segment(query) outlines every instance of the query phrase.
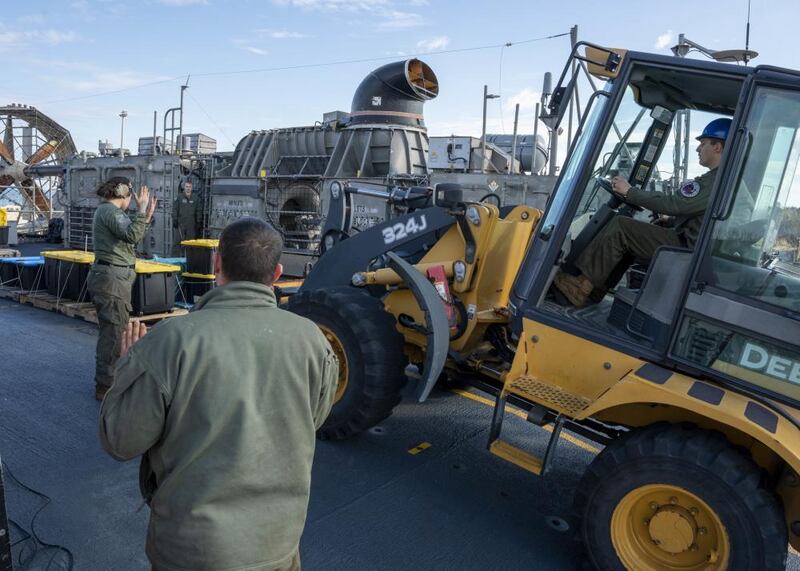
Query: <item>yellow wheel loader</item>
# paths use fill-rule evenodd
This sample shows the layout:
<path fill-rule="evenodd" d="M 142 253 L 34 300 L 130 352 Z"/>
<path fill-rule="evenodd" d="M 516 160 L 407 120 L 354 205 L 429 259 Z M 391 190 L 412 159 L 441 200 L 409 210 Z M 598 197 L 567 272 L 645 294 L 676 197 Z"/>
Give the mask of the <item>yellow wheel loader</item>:
<path fill-rule="evenodd" d="M 453 377 L 493 396 L 496 402 L 487 445 L 489 452 L 540 476 L 558 459 L 557 444 L 564 428 L 605 447 L 589 466 L 574 496 L 580 535 L 592 564 L 599 569 L 783 569 L 789 545 L 800 547 L 800 269 L 796 249 L 800 190 L 800 72 L 766 66 L 752 68 L 612 49 L 579 42 L 567 62 L 544 119 L 555 130 L 576 82 L 571 70 L 586 70 L 605 84 L 588 99 L 555 190 L 544 212 L 525 206 L 498 206 L 497 202 L 465 202 L 457 185 L 439 185 L 431 191 L 431 205 L 408 208 L 408 213 L 349 238 L 325 252 L 287 306 L 319 323 L 342 364 L 337 402 L 319 437 L 342 440 L 386 419 L 400 399 L 408 362 L 420 368 L 417 398 L 423 402 L 438 381 Z M 669 143 L 678 114 L 690 110 L 701 118 L 729 117 L 733 121 L 695 244 L 660 247 L 650 259 L 625 259 L 584 308 L 565 306 L 551 285 L 558 272 L 574 273 L 577 258 L 619 216 L 647 222 L 650 213 L 637 211 L 606 182 L 613 175 L 622 176 L 641 191 L 680 192 L 682 182 L 665 177 L 674 163 Z M 523 409 L 532 425 L 554 426 L 546 450 L 524 450 L 503 440 L 502 427 L 507 404 Z M 334 183 L 332 192 L 358 192 Z"/>

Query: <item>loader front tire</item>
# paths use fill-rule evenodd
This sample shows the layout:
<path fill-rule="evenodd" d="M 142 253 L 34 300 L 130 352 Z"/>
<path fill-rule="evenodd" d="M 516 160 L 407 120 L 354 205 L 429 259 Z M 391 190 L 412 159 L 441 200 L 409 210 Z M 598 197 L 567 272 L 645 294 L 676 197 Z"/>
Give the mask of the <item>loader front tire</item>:
<path fill-rule="evenodd" d="M 397 330 L 394 317 L 386 311 L 380 300 L 353 288 L 332 288 L 323 290 L 301 291 L 289 299 L 288 310 L 315 322 L 329 341 L 340 362 L 340 374 L 334 404 L 328 418 L 318 432 L 319 439 L 342 440 L 364 431 L 388 417 L 401 398 L 401 391 L 406 381 L 404 346 L 403 338 Z"/>
<path fill-rule="evenodd" d="M 661 423 L 633 431 L 608 445 L 589 466 L 576 492 L 577 515 L 582 519 L 581 534 L 591 562 L 597 569 L 678 570 L 702 569 L 707 570 L 742 569 L 776 570 L 785 568 L 788 540 L 782 508 L 776 495 L 767 485 L 765 474 L 750 457 L 729 443 L 721 433 L 699 429 L 690 425 Z"/>

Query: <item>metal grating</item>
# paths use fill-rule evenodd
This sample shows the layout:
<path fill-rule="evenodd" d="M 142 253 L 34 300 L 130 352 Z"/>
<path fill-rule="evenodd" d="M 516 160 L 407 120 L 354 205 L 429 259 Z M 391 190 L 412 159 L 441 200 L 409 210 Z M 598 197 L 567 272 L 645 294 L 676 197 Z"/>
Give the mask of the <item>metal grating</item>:
<path fill-rule="evenodd" d="M 534 402 L 539 403 L 554 409 L 574 416 L 588 407 L 593 401 L 584 397 L 567 392 L 560 388 L 529 377 L 523 376 L 514 380 L 506 387 L 507 391 Z"/>
<path fill-rule="evenodd" d="M 96 208 L 90 207 L 77 207 L 73 206 L 68 208 L 68 235 L 66 241 L 69 247 L 79 249 L 93 249 L 93 218 Z"/>

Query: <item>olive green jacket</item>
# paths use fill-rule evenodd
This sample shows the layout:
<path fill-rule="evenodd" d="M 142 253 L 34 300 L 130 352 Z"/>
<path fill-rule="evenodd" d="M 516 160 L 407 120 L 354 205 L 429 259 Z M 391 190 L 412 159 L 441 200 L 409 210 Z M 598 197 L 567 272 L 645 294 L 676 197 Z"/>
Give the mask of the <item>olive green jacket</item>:
<path fill-rule="evenodd" d="M 717 172 L 715 168 L 692 180 L 682 184 L 678 191 L 673 194 L 669 194 L 662 192 L 647 192 L 634 187 L 629 190 L 626 196 L 626 201 L 658 213 L 676 217 L 673 227 L 679 235 L 683 235 L 688 245 L 693 246 L 696 241 L 703 219 L 703 215 L 708 205 Z"/>
<path fill-rule="evenodd" d="M 105 450 L 117 460 L 128 460 L 143 454 L 140 475 L 141 492 L 151 508 L 146 551 L 155 569 L 264 570 L 291 566 L 305 522 L 316 433 L 330 411 L 338 377 L 338 362 L 326 338 L 312 321 L 278 308 L 271 287 L 248 282 L 234 282 L 205 294 L 189 315 L 161 322 L 118 361 L 114 383 L 103 401 L 100 416 L 100 439 Z"/>
<path fill-rule="evenodd" d="M 193 234 L 196 228 L 201 221 L 200 199 L 193 194 L 189 199 L 182 193 L 174 201 L 172 214 L 173 228 L 179 228 L 185 233 L 189 232 Z"/>
<path fill-rule="evenodd" d="M 112 264 L 129 266 L 135 264 L 135 245 L 142 240 L 148 227 L 145 214 L 137 212 L 132 221 L 125 212 L 110 202 L 103 201 L 96 210 L 93 219 L 93 240 L 96 259 Z"/>

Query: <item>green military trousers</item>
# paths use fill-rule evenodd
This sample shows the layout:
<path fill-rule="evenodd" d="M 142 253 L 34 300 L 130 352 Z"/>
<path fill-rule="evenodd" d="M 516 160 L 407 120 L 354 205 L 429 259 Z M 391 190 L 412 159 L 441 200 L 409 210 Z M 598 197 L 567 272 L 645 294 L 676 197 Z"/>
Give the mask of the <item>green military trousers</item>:
<path fill-rule="evenodd" d="M 127 325 L 131 308 L 131 294 L 136 272 L 131 268 L 95 264 L 89 273 L 87 286 L 96 309 L 99 328 L 96 350 L 96 364 L 95 381 L 98 386 L 110 387 L 113 381 L 114 368 L 120 352 L 122 334 Z"/>
<path fill-rule="evenodd" d="M 616 267 L 628 253 L 637 258 L 649 259 L 653 257 L 657 248 L 661 246 L 683 246 L 680 237 L 674 229 L 658 226 L 623 216 L 616 216 L 595 238 L 577 260 L 576 266 L 596 289 L 605 289 L 607 280 Z"/>

